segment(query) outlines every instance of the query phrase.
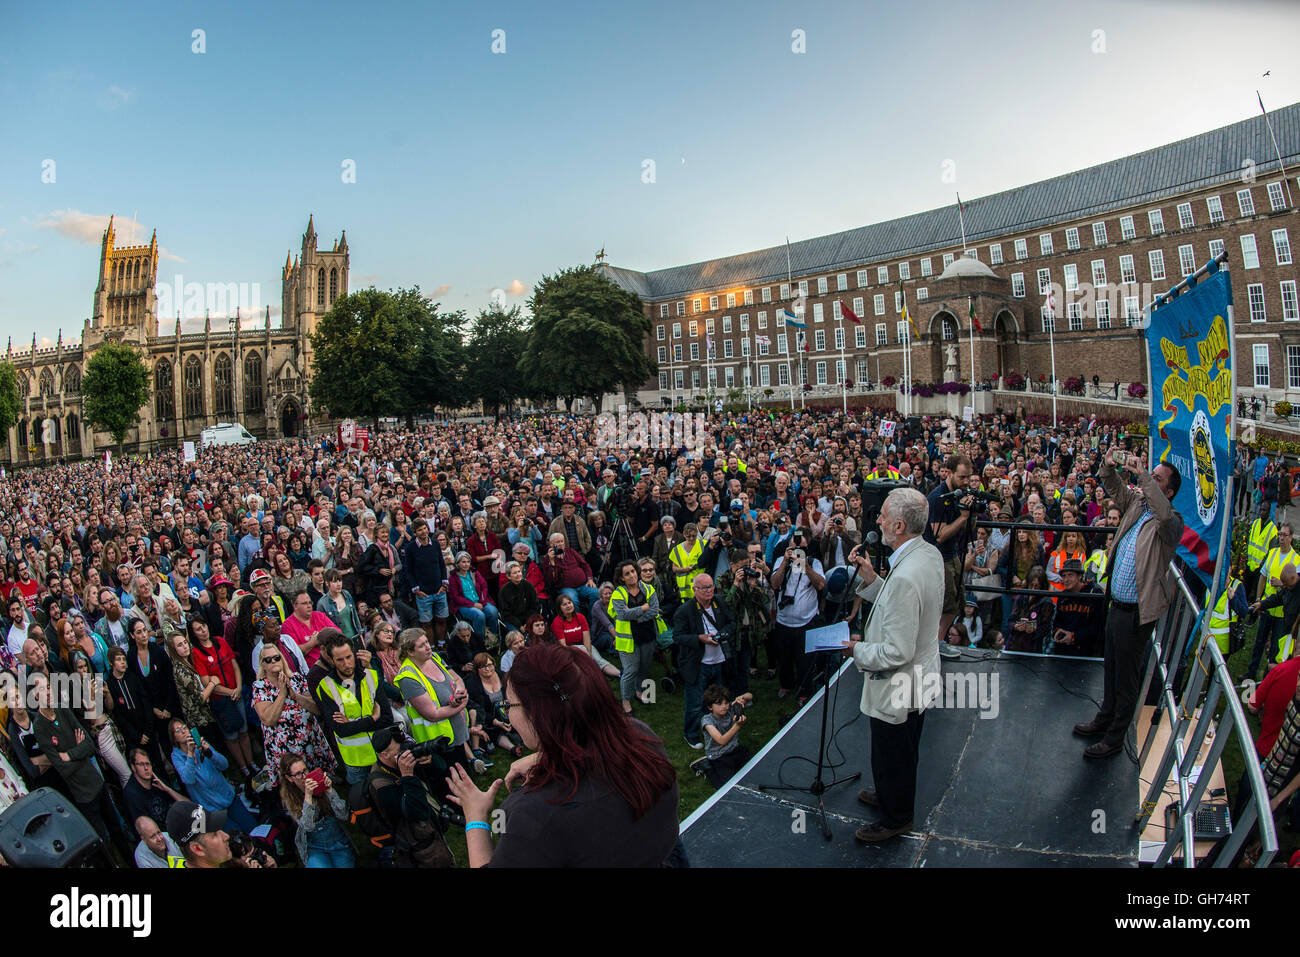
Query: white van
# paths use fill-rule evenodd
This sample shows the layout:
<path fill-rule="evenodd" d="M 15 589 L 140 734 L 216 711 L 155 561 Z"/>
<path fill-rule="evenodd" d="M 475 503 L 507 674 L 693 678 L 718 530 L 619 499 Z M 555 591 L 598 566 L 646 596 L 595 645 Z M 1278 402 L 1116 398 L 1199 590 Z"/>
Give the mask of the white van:
<path fill-rule="evenodd" d="M 200 439 L 200 447 L 236 445 L 240 446 L 255 443 L 257 439 L 241 425 L 236 423 L 219 423 L 203 430 Z"/>

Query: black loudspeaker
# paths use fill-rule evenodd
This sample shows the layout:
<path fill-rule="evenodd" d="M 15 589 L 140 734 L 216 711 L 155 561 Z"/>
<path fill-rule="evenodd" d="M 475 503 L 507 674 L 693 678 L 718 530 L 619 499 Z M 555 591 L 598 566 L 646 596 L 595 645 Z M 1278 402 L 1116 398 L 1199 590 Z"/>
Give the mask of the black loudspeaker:
<path fill-rule="evenodd" d="M 907 437 L 914 441 L 923 438 L 923 430 L 920 416 L 908 416 L 906 419 L 906 425 Z"/>
<path fill-rule="evenodd" d="M 883 506 L 885 499 L 892 490 L 902 487 L 910 487 L 904 482 L 882 479 L 864 481 L 861 485 L 862 506 L 864 517 L 868 515 L 878 515 Z"/>
<path fill-rule="evenodd" d="M 69 798 L 50 788 L 40 788 L 18 800 L 0 815 L 0 851 L 9 865 L 14 867 L 56 869 L 80 866 L 101 848 L 99 836 Z"/>

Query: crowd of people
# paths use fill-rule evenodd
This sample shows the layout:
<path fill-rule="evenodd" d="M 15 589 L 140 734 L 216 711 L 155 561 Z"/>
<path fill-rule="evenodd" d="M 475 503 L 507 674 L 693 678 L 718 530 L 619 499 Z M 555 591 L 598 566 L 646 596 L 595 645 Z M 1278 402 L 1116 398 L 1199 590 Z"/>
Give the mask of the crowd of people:
<path fill-rule="evenodd" d="M 885 564 L 875 527 L 886 490 L 904 484 L 930 500 L 925 536 L 941 553 L 945 582 L 939 634 L 951 645 L 1100 658 L 1106 629 L 1109 553 L 1130 492 L 1103 467 L 1112 450 L 1139 451 L 1143 438 L 1092 417 L 1052 429 L 1011 413 L 887 432 L 877 414 L 863 410 L 710 415 L 708 447 L 698 451 L 602 449 L 594 422 L 560 415 L 377 432 L 363 454 L 320 440 L 204 448 L 188 463 L 179 451 L 19 471 L 0 482 L 0 587 L 5 599 L 0 665 L 28 695 L 8 703 L 0 801 L 46 785 L 67 793 L 120 859 L 142 867 L 300 864 L 352 867 L 360 832 L 377 843 L 381 863 L 431 867 L 451 862 L 442 831 L 483 806 L 477 786 L 501 754 L 514 760 L 507 783 L 550 789 L 579 785 L 569 758 L 537 761 L 539 746 L 558 755 L 571 745 L 535 723 L 550 705 L 511 698 L 515 671 L 566 679 L 574 690 L 603 682 L 616 718 L 664 704 L 659 687 L 683 691 L 682 735 L 710 780 L 720 784 L 743 763 L 742 727 L 758 681 L 773 682 L 777 699 L 805 700 L 813 690 L 804 632 L 824 620 L 861 614 L 861 600 L 827 598 L 832 570 L 852 565 L 855 549 Z M 615 765 L 643 769 L 654 789 L 619 793 L 644 818 L 666 820 L 662 800 L 677 787 L 660 745 L 638 731 Z M 1293 588 L 1300 562 L 1284 522 L 1269 533 L 1260 601 Z M 480 863 L 535 862 L 547 843 L 492 853 L 475 834 L 469 856 Z M 62 701 L 52 675 L 87 674 L 89 698 Z M 627 857 L 680 854 L 659 830 Z M 591 729 L 612 720 L 593 704 Z"/>

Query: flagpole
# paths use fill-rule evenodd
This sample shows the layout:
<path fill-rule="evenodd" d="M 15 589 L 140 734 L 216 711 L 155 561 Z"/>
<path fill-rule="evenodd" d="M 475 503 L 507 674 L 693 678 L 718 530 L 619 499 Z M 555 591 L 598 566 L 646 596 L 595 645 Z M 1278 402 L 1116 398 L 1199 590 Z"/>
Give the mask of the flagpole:
<path fill-rule="evenodd" d="M 966 236 L 964 226 L 964 212 L 958 192 L 957 199 L 959 210 L 959 219 L 962 243 L 962 249 L 960 255 L 964 256 L 966 253 Z"/>
<path fill-rule="evenodd" d="M 1051 366 L 1051 376 L 1053 423 L 1053 429 L 1057 428 L 1057 397 L 1056 368 L 1054 346 L 1054 330 L 1055 322 L 1053 297 L 1049 288 L 1048 308 L 1049 318 L 1049 343 Z"/>
<path fill-rule="evenodd" d="M 792 266 L 790 242 L 787 234 L 786 238 L 787 260 L 787 285 L 791 293 L 793 293 Z M 790 390 L 791 410 L 794 411 L 794 396 L 795 382 L 793 377 L 789 359 L 790 351 L 788 347 L 786 361 L 788 374 L 790 377 Z M 802 396 L 801 398 L 801 408 L 802 406 Z"/>
<path fill-rule="evenodd" d="M 847 365 L 845 357 L 845 334 L 843 324 L 843 314 L 841 309 L 841 315 L 839 320 L 840 348 L 841 380 L 843 404 L 843 412 L 847 416 Z"/>
<path fill-rule="evenodd" d="M 974 337 L 975 327 L 973 296 L 968 296 L 969 308 L 969 312 L 968 316 L 970 328 L 971 366 L 971 399 L 972 407 L 975 403 L 974 395 L 976 388 L 975 355 L 975 341 Z"/>
<path fill-rule="evenodd" d="M 1276 152 L 1282 177 L 1283 184 L 1286 195 L 1288 208 L 1291 208 L 1292 204 L 1287 177 L 1287 172 L 1271 125 L 1271 121 L 1265 108 L 1262 102 L 1262 97 L 1257 89 L 1257 97 L 1266 122 L 1267 127 Z"/>

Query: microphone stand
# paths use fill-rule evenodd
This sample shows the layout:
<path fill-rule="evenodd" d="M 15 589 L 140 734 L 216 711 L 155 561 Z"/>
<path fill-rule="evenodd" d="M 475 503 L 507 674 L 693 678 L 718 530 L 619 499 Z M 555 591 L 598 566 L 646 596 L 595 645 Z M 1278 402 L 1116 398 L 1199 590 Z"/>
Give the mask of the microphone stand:
<path fill-rule="evenodd" d="M 822 835 L 827 842 L 833 838 L 827 819 L 824 796 L 830 788 L 858 780 L 861 776 L 860 770 L 843 779 L 836 778 L 828 783 L 823 780 L 825 767 L 826 741 L 830 694 L 830 676 L 833 669 L 828 660 L 822 670 L 822 693 L 823 699 L 816 776 L 808 786 L 759 784 L 759 790 L 764 793 L 780 791 L 796 791 L 810 794 L 816 797 Z M 853 585 L 857 576 L 857 567 L 855 563 L 845 587 L 844 595 L 837 603 L 833 624 L 842 620 L 846 599 L 853 594 Z M 817 652 L 818 656 L 832 656 L 837 653 L 831 651 Z"/>

